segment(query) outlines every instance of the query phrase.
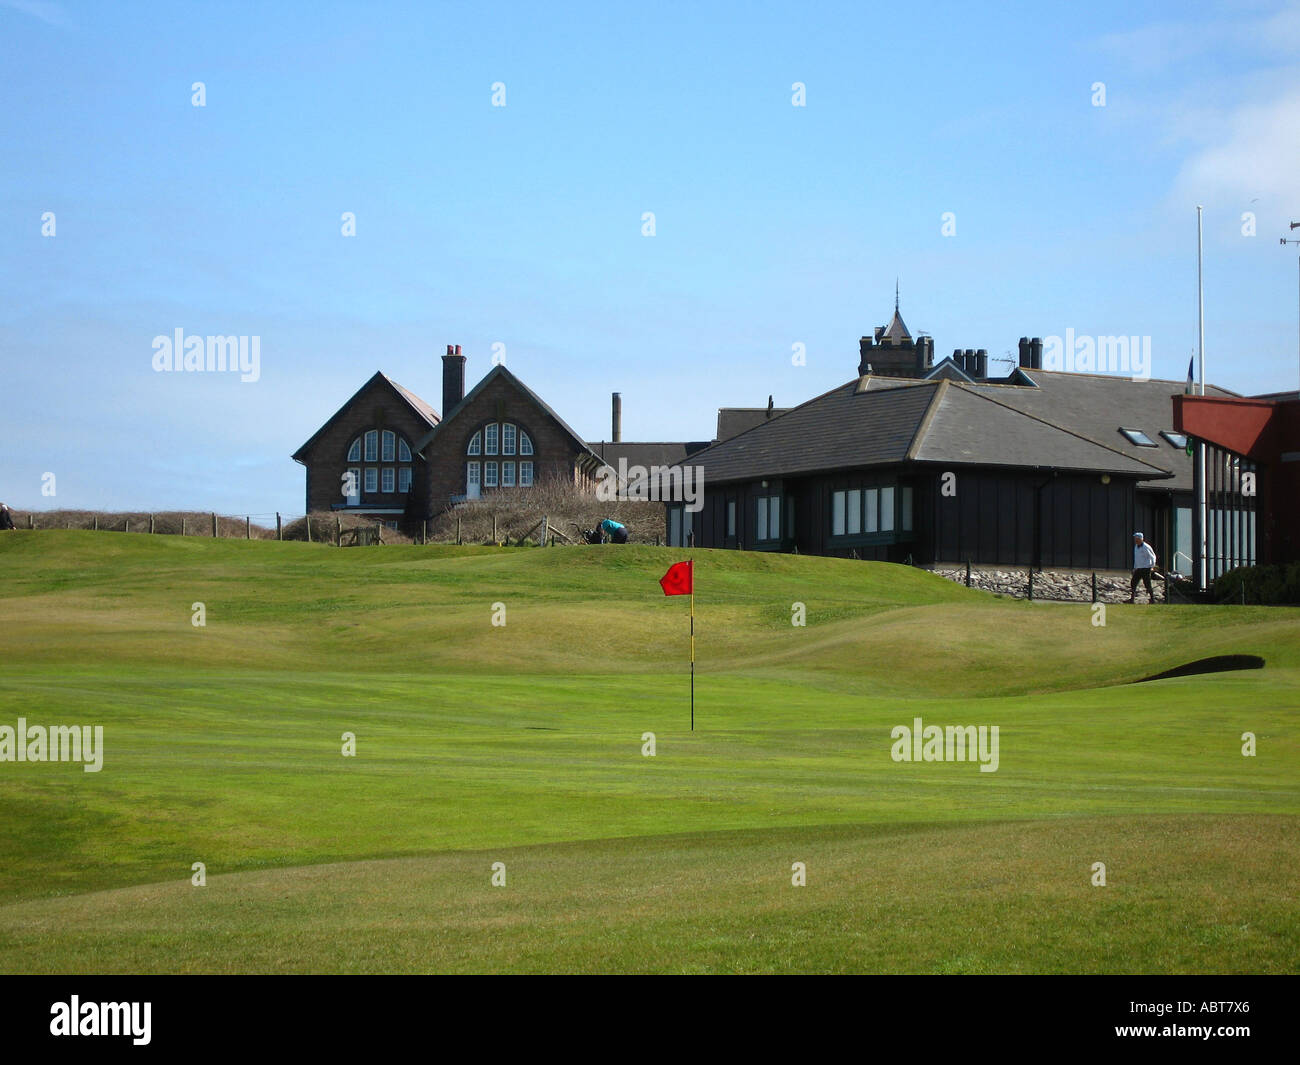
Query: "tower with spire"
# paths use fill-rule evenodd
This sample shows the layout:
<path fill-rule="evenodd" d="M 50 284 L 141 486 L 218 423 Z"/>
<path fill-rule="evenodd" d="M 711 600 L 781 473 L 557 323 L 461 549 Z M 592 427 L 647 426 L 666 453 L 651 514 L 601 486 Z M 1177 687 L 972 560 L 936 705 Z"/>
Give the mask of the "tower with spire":
<path fill-rule="evenodd" d="M 927 336 L 913 337 L 901 317 L 899 284 L 896 278 L 896 291 L 894 312 L 889 324 L 875 328 L 873 336 L 863 336 L 860 340 L 860 358 L 858 372 L 860 376 L 870 373 L 881 376 L 921 378 L 933 367 L 933 339 Z"/>

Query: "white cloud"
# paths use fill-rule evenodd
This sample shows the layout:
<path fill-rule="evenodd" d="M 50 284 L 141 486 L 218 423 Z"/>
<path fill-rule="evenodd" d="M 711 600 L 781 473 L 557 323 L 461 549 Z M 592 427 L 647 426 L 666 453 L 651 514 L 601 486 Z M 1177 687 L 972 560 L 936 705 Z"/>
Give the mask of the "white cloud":
<path fill-rule="evenodd" d="M 0 0 L 0 6 L 34 17 L 56 28 L 67 29 L 74 28 L 71 20 L 61 5 L 50 0 Z"/>

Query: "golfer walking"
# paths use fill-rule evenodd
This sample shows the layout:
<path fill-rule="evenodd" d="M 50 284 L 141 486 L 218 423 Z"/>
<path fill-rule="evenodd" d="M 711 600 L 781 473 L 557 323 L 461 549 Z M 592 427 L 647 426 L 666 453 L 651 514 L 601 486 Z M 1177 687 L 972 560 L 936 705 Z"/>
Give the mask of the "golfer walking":
<path fill-rule="evenodd" d="M 1153 549 L 1145 541 L 1142 532 L 1135 532 L 1133 537 L 1134 543 L 1134 566 L 1131 579 L 1130 596 L 1127 602 L 1134 603 L 1137 588 L 1140 580 L 1144 583 L 1150 600 L 1154 604 L 1154 595 L 1151 578 L 1153 568 L 1157 563 L 1157 556 Z"/>

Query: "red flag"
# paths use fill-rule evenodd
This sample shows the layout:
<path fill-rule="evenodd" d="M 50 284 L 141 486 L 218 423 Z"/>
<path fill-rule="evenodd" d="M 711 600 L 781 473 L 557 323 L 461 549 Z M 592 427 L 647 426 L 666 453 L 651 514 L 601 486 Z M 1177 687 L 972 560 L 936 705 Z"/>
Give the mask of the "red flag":
<path fill-rule="evenodd" d="M 673 564 L 659 582 L 666 596 L 693 594 L 693 561 L 684 561 Z"/>

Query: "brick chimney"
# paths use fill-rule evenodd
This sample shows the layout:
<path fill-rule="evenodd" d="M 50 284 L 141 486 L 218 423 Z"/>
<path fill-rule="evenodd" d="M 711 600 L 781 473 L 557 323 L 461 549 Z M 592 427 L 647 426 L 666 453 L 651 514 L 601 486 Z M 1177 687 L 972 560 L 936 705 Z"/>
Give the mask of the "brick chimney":
<path fill-rule="evenodd" d="M 464 397 L 465 373 L 466 358 L 461 354 L 461 346 L 448 344 L 446 353 L 443 357 L 443 392 L 441 413 L 444 418 Z"/>
<path fill-rule="evenodd" d="M 612 407 L 611 414 L 612 418 L 611 437 L 611 441 L 615 443 L 621 442 L 621 393 L 615 392 L 612 395 Z"/>
<path fill-rule="evenodd" d="M 1033 369 L 1042 370 L 1043 340 L 1036 337 L 1031 340 L 1031 364 Z"/>
<path fill-rule="evenodd" d="M 1030 340 L 1026 337 L 1019 338 L 1018 362 L 1018 366 L 1022 368 L 1031 368 L 1032 360 L 1032 352 Z"/>
<path fill-rule="evenodd" d="M 987 349 L 978 349 L 975 353 L 975 363 L 971 375 L 977 379 L 986 379 L 988 368 L 988 354 Z"/>

